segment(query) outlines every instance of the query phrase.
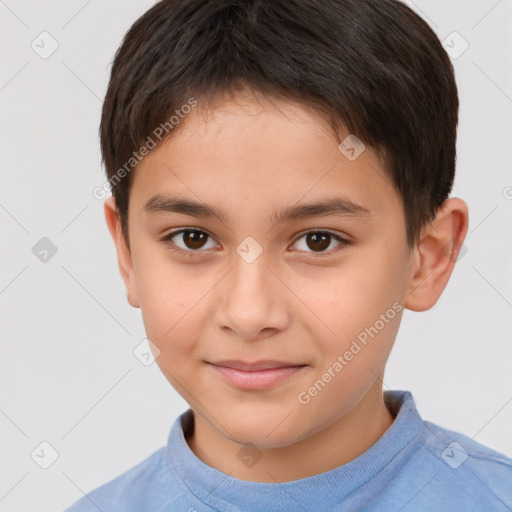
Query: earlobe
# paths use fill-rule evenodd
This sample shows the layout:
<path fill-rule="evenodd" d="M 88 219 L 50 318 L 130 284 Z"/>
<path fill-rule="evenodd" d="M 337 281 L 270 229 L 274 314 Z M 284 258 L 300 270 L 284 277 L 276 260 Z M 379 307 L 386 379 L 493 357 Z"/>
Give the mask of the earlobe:
<path fill-rule="evenodd" d="M 114 196 L 108 196 L 104 202 L 104 209 L 105 219 L 116 248 L 119 270 L 127 291 L 127 300 L 132 307 L 139 308 L 140 304 L 138 298 L 133 262 L 131 253 L 127 246 L 122 232 L 120 219 Z"/>
<path fill-rule="evenodd" d="M 468 208 L 465 202 L 459 198 L 451 198 L 446 200 L 440 208 L 435 218 L 429 225 L 425 227 L 420 240 L 415 250 L 412 273 L 404 303 L 405 307 L 413 311 L 424 311 L 433 307 L 440 297 L 447 284 L 462 248 L 468 229 Z"/>

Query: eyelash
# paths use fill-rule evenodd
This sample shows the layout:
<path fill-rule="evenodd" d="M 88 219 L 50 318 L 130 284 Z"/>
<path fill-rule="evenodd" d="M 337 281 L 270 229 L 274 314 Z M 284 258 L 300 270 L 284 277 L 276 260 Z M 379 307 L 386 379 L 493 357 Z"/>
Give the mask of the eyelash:
<path fill-rule="evenodd" d="M 199 250 L 185 250 L 176 246 L 172 240 L 176 236 L 185 232 L 194 232 L 201 233 L 211 238 L 215 238 L 202 229 L 189 227 L 190 228 L 181 228 L 169 233 L 160 239 L 163 242 L 172 250 L 176 252 L 190 256 L 207 251 Z M 311 230 L 301 234 L 296 240 L 297 241 L 310 234 L 327 234 L 342 244 L 333 250 L 317 253 L 311 251 L 311 254 L 315 257 L 320 257 L 326 255 L 330 255 L 343 249 L 343 247 L 351 244 L 352 242 L 328 230 Z"/>

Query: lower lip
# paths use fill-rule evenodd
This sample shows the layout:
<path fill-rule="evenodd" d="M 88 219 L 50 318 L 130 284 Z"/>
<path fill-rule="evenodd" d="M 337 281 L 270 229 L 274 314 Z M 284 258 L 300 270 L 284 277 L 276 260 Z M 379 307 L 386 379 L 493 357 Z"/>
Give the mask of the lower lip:
<path fill-rule="evenodd" d="M 210 364 L 211 367 L 216 371 L 230 384 L 236 387 L 251 390 L 259 390 L 272 387 L 284 381 L 302 370 L 305 366 L 284 367 L 257 371 L 246 371 Z"/>

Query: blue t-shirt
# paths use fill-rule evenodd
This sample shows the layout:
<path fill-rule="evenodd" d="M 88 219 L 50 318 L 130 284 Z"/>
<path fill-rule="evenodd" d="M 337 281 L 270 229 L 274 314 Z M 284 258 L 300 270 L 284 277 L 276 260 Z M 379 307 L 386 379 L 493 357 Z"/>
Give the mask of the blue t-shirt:
<path fill-rule="evenodd" d="M 230 476 L 205 464 L 189 448 L 183 431 L 194 421 L 191 409 L 179 416 L 172 425 L 167 444 L 129 470 L 81 498 L 64 512 L 209 512 L 213 511 L 230 512 L 334 512 L 377 511 L 428 512 L 512 511 L 512 459 L 463 435 L 421 419 L 410 391 L 384 391 L 385 402 L 395 418 L 394 422 L 375 444 L 354 460 L 324 473 L 286 483 L 264 483 L 245 481 Z"/>

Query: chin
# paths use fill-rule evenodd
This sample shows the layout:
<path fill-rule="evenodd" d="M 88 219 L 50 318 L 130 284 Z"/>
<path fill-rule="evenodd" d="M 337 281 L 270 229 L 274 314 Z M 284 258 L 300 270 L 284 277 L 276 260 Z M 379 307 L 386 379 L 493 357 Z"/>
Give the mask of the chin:
<path fill-rule="evenodd" d="M 301 432 L 297 430 L 298 425 L 296 421 L 289 421 L 292 415 L 286 417 L 288 413 L 282 414 L 282 408 L 279 414 L 268 415 L 258 414 L 256 410 L 242 418 L 239 416 L 228 416 L 218 422 L 225 428 L 229 435 L 229 439 L 241 445 L 249 443 L 262 449 L 269 449 L 285 447 L 294 443 L 300 440 Z"/>

